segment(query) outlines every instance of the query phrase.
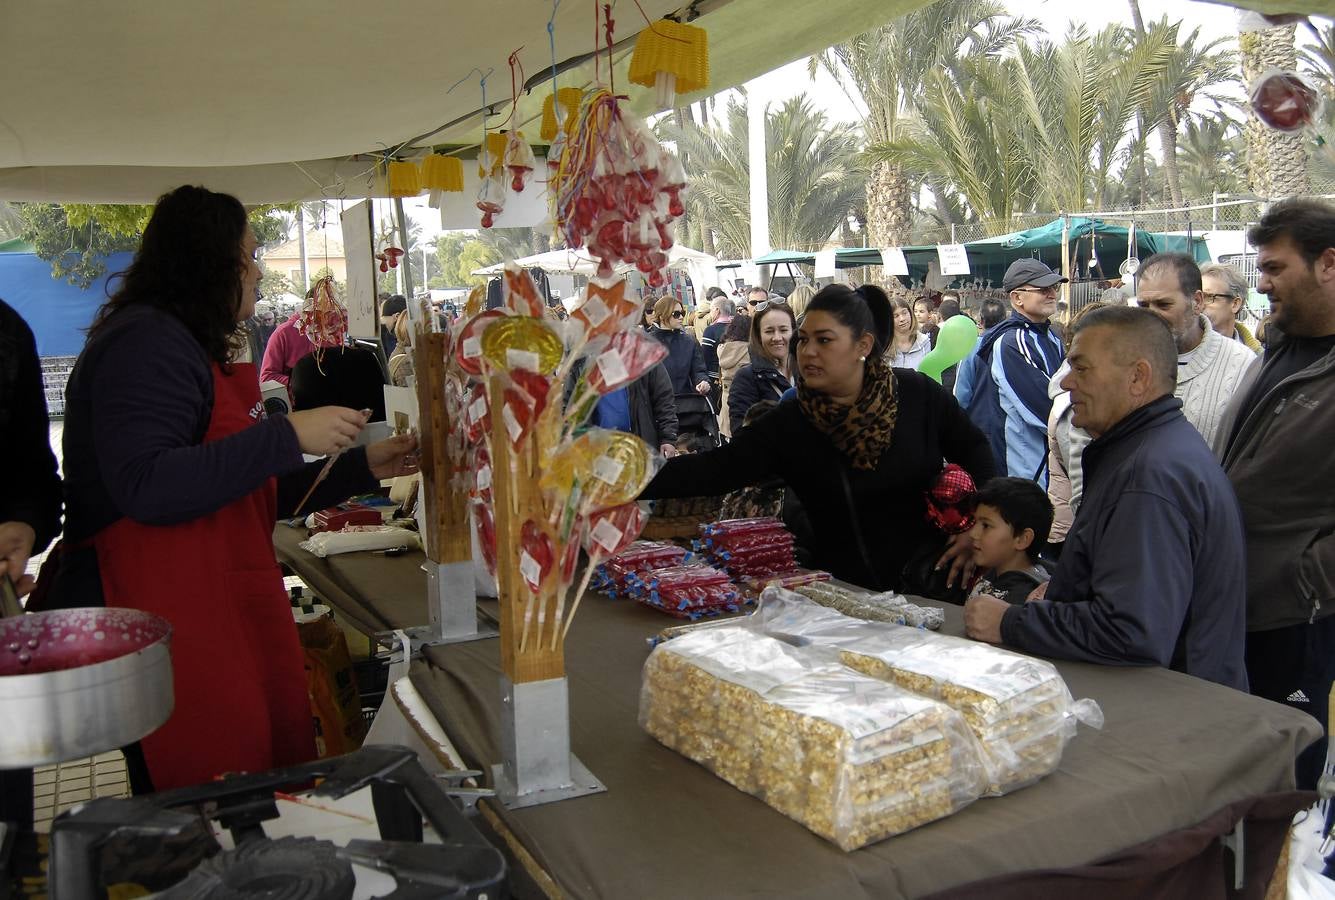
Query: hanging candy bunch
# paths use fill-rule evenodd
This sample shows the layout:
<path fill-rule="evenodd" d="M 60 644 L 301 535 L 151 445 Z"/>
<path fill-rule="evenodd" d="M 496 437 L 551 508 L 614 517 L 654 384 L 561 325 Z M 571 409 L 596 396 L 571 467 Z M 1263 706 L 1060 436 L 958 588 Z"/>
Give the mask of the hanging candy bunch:
<path fill-rule="evenodd" d="M 677 157 L 660 146 L 642 120 L 620 106 L 619 99 L 609 91 L 601 90 L 586 95 L 580 109 L 575 133 L 571 135 L 549 185 L 555 226 L 569 248 L 585 247 L 600 260 L 599 277 L 610 278 L 620 263 L 629 263 L 645 274 L 651 287 L 661 287 L 665 282 L 662 271 L 668 265 L 668 252 L 675 242 L 672 224 L 684 211 L 680 193 L 685 189 L 685 173 Z"/>
<path fill-rule="evenodd" d="M 379 262 L 379 271 L 386 274 L 390 269 L 397 268 L 400 258 L 404 255 L 405 251 L 397 247 L 389 246 L 374 256 Z"/>
<path fill-rule="evenodd" d="M 311 298 L 306 300 L 296 323 L 296 329 L 316 347 L 314 353 L 318 366 L 322 363 L 323 351 L 328 348 L 346 346 L 348 330 L 348 317 L 345 307 L 336 299 L 333 276 L 326 276 L 316 281 Z"/>

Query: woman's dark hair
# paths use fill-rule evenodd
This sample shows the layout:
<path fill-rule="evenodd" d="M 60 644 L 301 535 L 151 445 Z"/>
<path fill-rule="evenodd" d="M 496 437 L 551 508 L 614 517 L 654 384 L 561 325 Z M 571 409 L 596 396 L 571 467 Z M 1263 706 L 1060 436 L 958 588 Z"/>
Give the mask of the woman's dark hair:
<path fill-rule="evenodd" d="M 883 290 L 874 285 L 863 285 L 855 290 L 840 284 L 831 284 L 820 290 L 807 306 L 806 315 L 817 311 L 829 313 L 843 325 L 851 330 L 855 341 L 868 333 L 872 334 L 874 342 L 871 356 L 878 357 L 884 354 L 888 346 L 893 329 L 893 319 L 890 299 Z"/>
<path fill-rule="evenodd" d="M 211 360 L 223 366 L 228 361 L 238 337 L 237 315 L 241 307 L 242 262 L 240 249 L 247 224 L 246 210 L 236 198 L 195 186 L 182 186 L 158 198 L 130 268 L 118 276 L 122 281 L 114 294 L 98 311 L 88 332 L 91 338 L 120 310 L 144 304 L 176 316 L 203 348 Z"/>
<path fill-rule="evenodd" d="M 764 347 L 761 335 L 762 322 L 765 317 L 772 312 L 782 312 L 788 317 L 794 335 L 797 329 L 797 321 L 792 309 L 785 301 L 771 301 L 764 310 L 756 312 L 752 317 L 748 337 L 751 360 L 762 359 L 769 360 L 768 353 Z M 785 365 L 788 355 L 785 350 Z"/>
<path fill-rule="evenodd" d="M 726 298 L 727 296 L 726 292 L 717 286 L 711 286 L 706 293 L 706 300 L 712 302 L 713 300 L 721 297 Z"/>
<path fill-rule="evenodd" d="M 752 318 L 746 314 L 737 313 L 726 327 L 719 344 L 738 341 L 748 342 Z"/>

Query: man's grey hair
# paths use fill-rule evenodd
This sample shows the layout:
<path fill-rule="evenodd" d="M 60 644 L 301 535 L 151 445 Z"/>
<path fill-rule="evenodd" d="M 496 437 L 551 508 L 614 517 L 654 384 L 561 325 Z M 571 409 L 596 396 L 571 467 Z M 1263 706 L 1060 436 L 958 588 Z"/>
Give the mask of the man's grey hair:
<path fill-rule="evenodd" d="M 1166 395 L 1174 394 L 1177 381 L 1178 355 L 1175 341 L 1170 328 L 1158 315 L 1144 308 L 1112 305 L 1094 309 L 1081 316 L 1073 327 L 1073 337 L 1091 328 L 1107 328 L 1115 332 L 1111 345 L 1118 363 L 1122 365 L 1130 365 L 1143 358 L 1148 362 L 1154 375 Z"/>
<path fill-rule="evenodd" d="M 717 297 L 712 300 L 711 305 L 714 312 L 724 316 L 730 316 L 735 314 L 736 308 L 735 302 L 730 297 Z"/>
<path fill-rule="evenodd" d="M 1216 277 L 1223 281 L 1230 296 L 1240 298 L 1245 306 L 1250 294 L 1250 287 L 1244 275 L 1235 267 L 1231 265 L 1218 263 L 1210 263 L 1200 267 L 1202 277 Z"/>

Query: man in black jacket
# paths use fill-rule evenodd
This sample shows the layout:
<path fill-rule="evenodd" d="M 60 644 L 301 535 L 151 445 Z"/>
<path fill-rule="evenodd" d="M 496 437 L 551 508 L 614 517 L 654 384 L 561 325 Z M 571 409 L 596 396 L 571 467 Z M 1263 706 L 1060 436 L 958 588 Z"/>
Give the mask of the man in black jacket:
<path fill-rule="evenodd" d="M 60 531 L 62 496 L 56 459 L 49 446 L 49 422 L 40 364 L 32 332 L 16 311 L 0 300 L 0 432 L 7 436 L 0 444 L 0 562 L 0 575 L 10 576 L 22 597 L 32 589 L 33 578 L 24 574 L 30 557 L 42 551 Z"/>
<path fill-rule="evenodd" d="M 668 458 L 677 455 L 676 444 L 679 431 L 674 395 L 671 379 L 664 365 L 660 362 L 649 369 L 644 375 L 627 386 L 601 398 L 592 415 L 590 424 L 635 434 Z M 582 364 L 576 364 L 567 383 L 565 402 L 569 401 L 570 395 L 583 369 Z"/>
<path fill-rule="evenodd" d="M 1113 665 L 1160 665 L 1245 691 L 1248 685 L 1244 661 L 1245 611 L 1245 548 L 1240 510 L 1230 484 L 1199 433 L 1185 418 L 1174 392 L 1178 357 L 1170 330 L 1153 312 L 1125 307 L 1108 307 L 1089 314 L 1080 321 L 1069 357 L 1073 369 L 1061 386 L 1071 391 L 1074 423 L 1096 436 L 1084 453 L 1085 498 L 1067 537 L 1060 564 L 1043 598 L 1016 607 L 984 594 L 970 600 L 965 609 L 966 630 L 971 637 L 1043 655 Z"/>

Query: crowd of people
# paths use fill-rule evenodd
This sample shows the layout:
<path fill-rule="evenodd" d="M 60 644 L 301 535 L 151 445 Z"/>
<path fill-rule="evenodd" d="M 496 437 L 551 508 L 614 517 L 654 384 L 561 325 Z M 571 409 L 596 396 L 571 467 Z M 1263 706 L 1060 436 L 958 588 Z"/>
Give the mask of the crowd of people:
<path fill-rule="evenodd" d="M 1144 261 L 1134 302 L 1090 303 L 1060 329 L 1053 321 L 1062 277 L 1036 259 L 1019 259 L 1005 272 L 1003 295 L 972 311 L 982 335 L 973 351 L 937 381 L 916 370 L 946 321 L 964 314 L 959 297 L 907 298 L 874 285 L 801 287 L 784 299 L 757 287 L 738 299 L 714 288 L 692 309 L 673 295 L 646 299 L 644 327 L 668 352 L 644 378 L 599 400 L 594 423 L 638 434 L 669 459 L 642 498 L 730 496 L 732 507 L 798 517 L 807 562 L 855 584 L 961 602 L 968 636 L 1052 657 L 1116 665 L 1161 665 L 1302 709 L 1323 721 L 1335 666 L 1335 501 L 1325 440 L 1335 428 L 1335 206 L 1297 199 L 1273 206 L 1249 235 L 1271 312 L 1263 349 L 1237 318 L 1250 288 L 1237 271 L 1168 252 Z M 160 198 L 130 270 L 95 319 L 67 391 L 63 487 L 48 445 L 35 345 L 22 319 L 0 303 L 0 421 L 11 425 L 0 505 L 0 569 L 38 609 L 106 603 L 158 612 L 174 624 L 177 713 L 129 757 L 136 790 L 196 783 L 221 770 L 260 769 L 308 758 L 313 748 L 300 656 L 270 541 L 275 518 L 323 507 L 416 467 L 412 436 L 353 447 L 367 419 L 363 408 L 336 403 L 265 417 L 255 366 L 238 362 L 240 324 L 253 310 L 259 271 L 243 207 L 232 197 L 186 186 Z M 277 328 L 263 356 L 264 377 L 295 384 L 314 346 L 296 353 L 292 319 Z M 395 382 L 411 378 L 410 336 L 403 306 L 387 304 L 381 322 Z M 1299 785 L 1313 785 L 1325 755 L 1318 746 L 1299 759 Z M 61 531 L 64 535 L 35 585 L 26 563 Z M 303 454 L 338 457 L 327 479 L 296 509 L 324 463 L 305 463 Z"/>

